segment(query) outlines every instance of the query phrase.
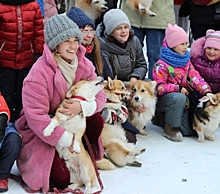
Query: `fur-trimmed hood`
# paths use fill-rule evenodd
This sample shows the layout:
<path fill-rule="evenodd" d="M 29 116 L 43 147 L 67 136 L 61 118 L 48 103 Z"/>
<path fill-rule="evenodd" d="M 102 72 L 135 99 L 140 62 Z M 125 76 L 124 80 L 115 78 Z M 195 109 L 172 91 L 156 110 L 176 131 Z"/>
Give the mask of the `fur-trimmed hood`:
<path fill-rule="evenodd" d="M 206 40 L 206 39 L 207 38 L 203 37 L 201 38 L 200 38 L 196 40 L 192 43 L 190 53 L 192 58 L 196 58 L 196 57 L 204 55 L 204 47 Z"/>

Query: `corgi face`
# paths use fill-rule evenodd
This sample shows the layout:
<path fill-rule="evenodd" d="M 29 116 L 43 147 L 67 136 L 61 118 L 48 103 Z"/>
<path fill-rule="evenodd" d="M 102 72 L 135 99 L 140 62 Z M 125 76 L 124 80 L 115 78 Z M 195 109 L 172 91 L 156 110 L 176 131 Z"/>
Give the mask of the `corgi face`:
<path fill-rule="evenodd" d="M 141 102 L 143 98 L 146 99 L 150 97 L 150 98 L 154 98 L 155 97 L 155 93 L 156 81 L 148 81 L 148 82 L 141 80 L 137 80 L 136 82 L 132 83 L 130 83 L 130 85 L 133 95 L 132 101 L 137 102 Z"/>
<path fill-rule="evenodd" d="M 124 83 L 116 78 L 113 80 L 109 77 L 108 76 L 108 81 L 106 82 L 105 83 L 104 91 L 106 92 L 107 96 L 108 99 L 114 102 L 121 102 L 121 98 L 122 98 L 121 96 L 123 95 L 125 91 L 125 87 Z"/>
<path fill-rule="evenodd" d="M 66 98 L 70 98 L 76 96 L 81 96 L 87 100 L 85 101 L 91 101 L 95 100 L 95 97 L 98 92 L 104 88 L 104 81 L 102 77 L 98 77 L 93 80 L 87 80 L 89 79 L 82 80 L 73 85 L 69 90 L 66 95 Z"/>

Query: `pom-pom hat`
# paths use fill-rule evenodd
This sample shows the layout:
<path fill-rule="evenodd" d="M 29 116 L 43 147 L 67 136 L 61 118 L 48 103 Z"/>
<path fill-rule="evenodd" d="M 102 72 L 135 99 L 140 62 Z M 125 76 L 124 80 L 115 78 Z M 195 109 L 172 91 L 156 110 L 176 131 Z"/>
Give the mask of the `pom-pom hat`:
<path fill-rule="evenodd" d="M 176 25 L 172 25 L 169 23 L 166 29 L 165 33 L 165 37 L 167 44 L 169 48 L 174 48 L 174 47 L 183 43 L 188 42 L 188 37 L 187 33 L 182 29 L 184 28 L 182 28 L 175 24 Z"/>
<path fill-rule="evenodd" d="M 82 34 L 78 27 L 70 18 L 63 14 L 58 14 L 60 15 L 55 15 L 48 19 L 48 20 L 46 23 L 44 31 L 45 41 L 51 51 L 53 51 L 56 47 L 57 45 L 66 40 L 69 38 L 74 37 L 78 38 L 80 44 L 81 44 L 82 38 Z"/>

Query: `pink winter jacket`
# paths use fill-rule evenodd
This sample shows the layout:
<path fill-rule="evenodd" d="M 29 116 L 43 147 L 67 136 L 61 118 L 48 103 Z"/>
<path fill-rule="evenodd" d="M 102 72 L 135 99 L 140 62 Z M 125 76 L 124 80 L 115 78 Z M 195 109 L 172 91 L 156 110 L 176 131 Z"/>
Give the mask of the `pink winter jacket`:
<path fill-rule="evenodd" d="M 44 0 L 44 24 L 46 23 L 48 19 L 54 15 L 58 14 L 55 1 L 53 0 Z"/>
<path fill-rule="evenodd" d="M 46 137 L 43 136 L 43 131 L 50 122 L 51 120 L 49 114 L 55 112 L 58 106 L 65 97 L 65 95 L 68 89 L 67 84 L 50 51 L 45 43 L 43 54 L 33 66 L 28 75 L 24 81 L 22 94 L 23 102 L 23 109 L 20 118 L 17 120 L 16 125 L 17 130 L 22 134 L 23 138 L 21 151 L 17 161 L 18 168 L 25 183 L 32 189 L 37 190 L 42 189 L 43 192 L 47 192 L 49 188 L 49 178 L 55 151 L 55 146 L 62 135 L 65 129 L 60 126 L 56 127 L 54 132 L 50 136 Z M 78 66 L 74 83 L 86 78 L 93 79 L 96 77 L 95 70 L 93 64 L 84 56 L 85 52 L 85 48 L 81 45 L 77 51 L 78 61 Z M 96 112 L 100 112 L 103 108 L 104 104 L 106 101 L 106 94 L 101 90 L 96 97 L 97 107 Z"/>
<path fill-rule="evenodd" d="M 196 70 L 197 70 L 204 79 L 210 86 L 213 92 L 215 93 L 220 91 L 220 58 L 214 61 L 210 61 L 204 54 L 204 45 L 206 41 L 206 37 L 202 37 L 193 42 L 191 46 L 191 61 Z"/>
<path fill-rule="evenodd" d="M 174 67 L 169 64 L 168 64 L 160 59 L 156 63 L 153 68 L 153 78 L 157 83 L 157 93 L 158 97 L 160 97 L 168 93 L 175 92 L 180 92 L 181 87 L 183 87 L 187 88 L 188 82 L 189 81 L 193 87 L 195 89 L 204 95 L 206 92 L 210 92 L 211 90 L 210 86 L 208 85 L 200 75 L 198 71 L 196 70 L 195 69 L 190 61 L 188 61 L 186 65 L 182 67 Z M 164 39 L 163 46 L 164 47 L 168 47 Z"/>

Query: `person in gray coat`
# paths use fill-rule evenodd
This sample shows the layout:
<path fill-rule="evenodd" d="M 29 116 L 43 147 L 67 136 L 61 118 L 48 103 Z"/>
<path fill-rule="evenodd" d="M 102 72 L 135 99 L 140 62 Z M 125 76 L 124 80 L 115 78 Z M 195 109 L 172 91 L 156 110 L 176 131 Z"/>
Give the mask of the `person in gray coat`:
<path fill-rule="evenodd" d="M 96 31 L 98 39 L 99 37 L 101 51 L 106 60 L 107 63 L 114 77 L 117 76 L 117 79 L 124 81 L 130 81 L 134 82 L 139 79 L 144 80 L 148 69 L 147 67 L 147 63 L 144 57 L 141 44 L 138 38 L 134 34 L 131 29 L 131 26 L 128 18 L 124 12 L 119 9 L 112 9 L 104 14 L 103 22 L 98 25 Z M 128 141 L 131 142 L 136 143 L 137 140 L 135 135 L 139 132 L 137 128 L 130 124 L 128 120 L 121 125 L 125 130 Z"/>
<path fill-rule="evenodd" d="M 98 39 L 99 37 L 101 51 L 107 62 L 114 76 L 118 75 L 117 76 L 118 79 L 124 81 L 135 81 L 139 79 L 144 80 L 148 69 L 147 67 L 147 63 L 144 56 L 141 44 L 138 38 L 136 37 L 131 29 L 131 26 L 128 18 L 122 10 L 118 9 L 111 9 L 104 15 L 103 22 L 98 25 L 96 31 Z"/>

